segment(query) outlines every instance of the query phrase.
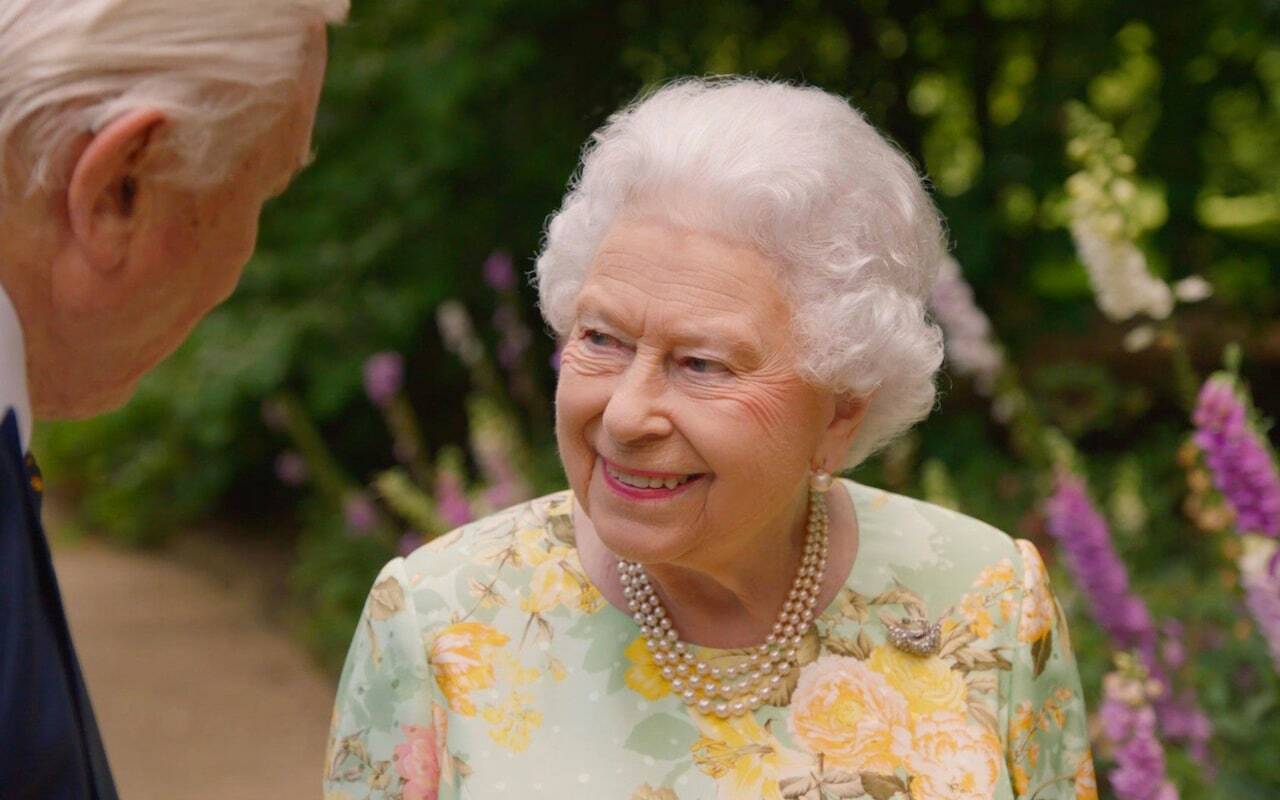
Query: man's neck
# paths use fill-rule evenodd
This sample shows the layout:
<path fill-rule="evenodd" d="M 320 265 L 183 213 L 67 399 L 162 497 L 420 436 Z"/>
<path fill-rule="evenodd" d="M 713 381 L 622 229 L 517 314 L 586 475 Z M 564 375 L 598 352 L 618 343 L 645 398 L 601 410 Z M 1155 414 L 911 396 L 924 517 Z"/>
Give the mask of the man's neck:
<path fill-rule="evenodd" d="M 30 446 L 33 421 L 27 383 L 27 372 L 24 336 L 17 312 L 4 287 L 0 284 L 0 418 L 11 408 L 16 413 L 22 449 L 24 453 Z"/>

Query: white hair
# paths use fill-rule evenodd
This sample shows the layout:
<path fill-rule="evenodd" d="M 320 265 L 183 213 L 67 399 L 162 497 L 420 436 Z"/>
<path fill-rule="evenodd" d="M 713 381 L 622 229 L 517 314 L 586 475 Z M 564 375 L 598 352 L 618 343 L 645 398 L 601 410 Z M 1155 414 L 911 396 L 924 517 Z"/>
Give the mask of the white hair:
<path fill-rule="evenodd" d="M 943 358 L 942 334 L 927 316 L 927 297 L 946 249 L 943 226 L 922 181 L 910 162 L 843 99 L 815 88 L 735 77 L 682 80 L 666 85 L 613 115 L 590 139 L 560 210 L 550 218 L 536 269 L 542 314 L 558 335 L 565 336 L 574 324 L 576 300 L 599 245 L 620 214 L 659 214 L 679 226 L 717 232 L 753 246 L 780 266 L 780 277 L 793 303 L 792 331 L 801 350 L 800 374 L 814 385 L 861 397 L 875 391 L 845 465 L 856 465 L 931 412 L 936 394 L 934 379 Z"/>
<path fill-rule="evenodd" d="M 5 161 L 0 180 L 16 165 L 30 190 L 49 187 L 67 178 L 57 173 L 59 156 L 75 137 L 98 130 L 128 111 L 146 108 L 161 111 L 170 123 L 158 143 L 172 152 L 173 167 L 167 177 L 194 187 L 224 176 L 255 132 L 270 126 L 282 110 L 302 66 L 311 26 L 344 21 L 351 0 L 4 0 L 0 5 L 0 155 Z"/>

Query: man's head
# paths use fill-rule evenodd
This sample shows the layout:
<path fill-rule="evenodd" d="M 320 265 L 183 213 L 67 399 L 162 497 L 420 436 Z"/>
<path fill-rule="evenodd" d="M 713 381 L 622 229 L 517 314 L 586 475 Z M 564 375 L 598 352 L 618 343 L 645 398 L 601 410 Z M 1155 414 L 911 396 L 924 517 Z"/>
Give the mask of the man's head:
<path fill-rule="evenodd" d="M 312 125 L 326 59 L 325 24 L 345 18 L 349 0 L 8 0 L 0 9 L 0 283 L 16 305 L 24 329 L 33 406 L 37 417 L 75 417 L 111 409 L 127 400 L 141 376 L 178 346 L 198 320 L 232 291 L 255 245 L 259 213 L 266 200 L 281 192 L 310 156 Z"/>

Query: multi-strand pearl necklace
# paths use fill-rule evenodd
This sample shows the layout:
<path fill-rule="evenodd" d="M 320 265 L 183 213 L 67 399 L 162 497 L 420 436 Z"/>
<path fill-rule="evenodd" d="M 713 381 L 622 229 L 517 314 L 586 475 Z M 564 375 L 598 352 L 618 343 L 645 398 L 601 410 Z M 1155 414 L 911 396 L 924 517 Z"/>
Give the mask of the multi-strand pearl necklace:
<path fill-rule="evenodd" d="M 640 564 L 618 559 L 618 569 L 624 595 L 655 662 L 675 693 L 691 708 L 723 718 L 738 716 L 758 709 L 792 670 L 798 668 L 798 649 L 815 616 L 815 610 L 827 561 L 828 541 L 828 517 L 824 493 L 827 484 L 818 481 L 810 493 L 806 543 L 800 568 L 777 621 L 764 643 L 752 649 L 744 664 L 723 667 L 713 666 L 695 656 L 693 647 L 683 642 Z"/>

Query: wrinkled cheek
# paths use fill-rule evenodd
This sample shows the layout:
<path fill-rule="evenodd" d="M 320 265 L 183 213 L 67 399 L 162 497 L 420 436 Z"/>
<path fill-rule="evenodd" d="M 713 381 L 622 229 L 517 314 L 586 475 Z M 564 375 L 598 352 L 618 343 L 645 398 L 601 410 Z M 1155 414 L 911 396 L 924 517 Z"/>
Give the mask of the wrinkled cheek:
<path fill-rule="evenodd" d="M 562 369 L 556 393 L 556 435 L 562 461 L 572 488 L 579 492 L 584 491 L 594 460 L 590 438 L 594 427 L 598 425 L 608 401 L 609 389 L 606 381 L 581 375 L 570 369 Z"/>

